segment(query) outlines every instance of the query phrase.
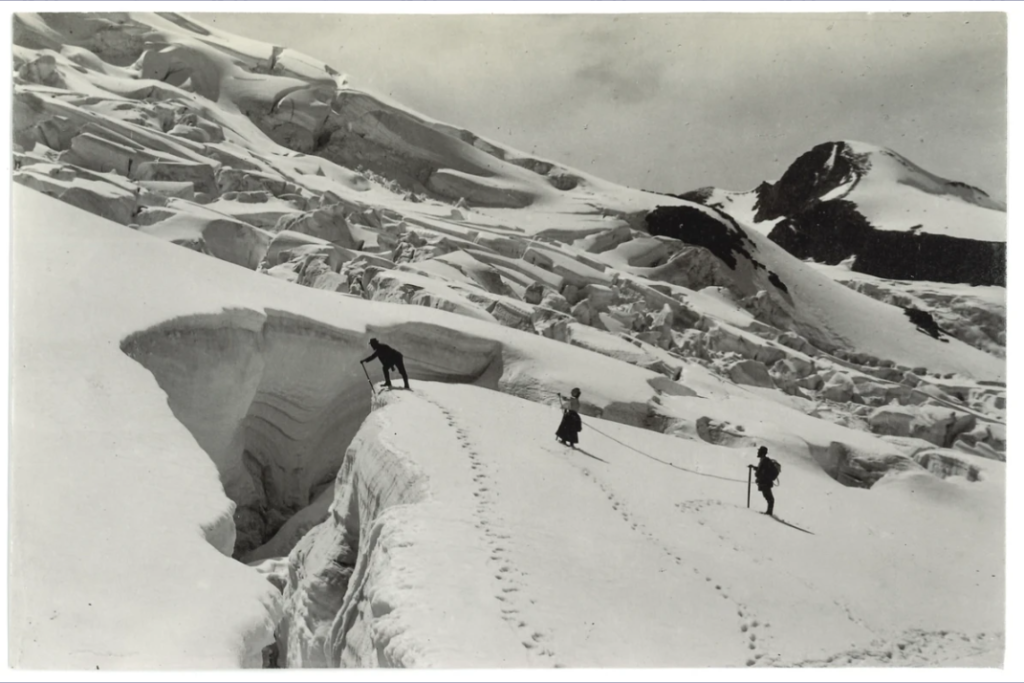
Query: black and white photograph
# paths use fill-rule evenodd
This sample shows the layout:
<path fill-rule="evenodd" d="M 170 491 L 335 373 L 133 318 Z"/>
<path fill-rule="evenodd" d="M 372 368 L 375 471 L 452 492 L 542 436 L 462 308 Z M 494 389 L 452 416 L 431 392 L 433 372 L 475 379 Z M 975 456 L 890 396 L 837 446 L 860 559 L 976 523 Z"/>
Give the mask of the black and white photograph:
<path fill-rule="evenodd" d="M 296 3 L 34 3 L 11 6 L 11 112 L 7 673 L 358 668 L 396 668 L 531 676 L 672 676 L 676 679 L 783 680 L 796 668 L 857 670 L 873 678 L 957 668 L 965 680 L 1009 680 L 1007 502 L 1007 264 L 1008 14 L 996 3 L 843 3 L 620 3 Z"/>

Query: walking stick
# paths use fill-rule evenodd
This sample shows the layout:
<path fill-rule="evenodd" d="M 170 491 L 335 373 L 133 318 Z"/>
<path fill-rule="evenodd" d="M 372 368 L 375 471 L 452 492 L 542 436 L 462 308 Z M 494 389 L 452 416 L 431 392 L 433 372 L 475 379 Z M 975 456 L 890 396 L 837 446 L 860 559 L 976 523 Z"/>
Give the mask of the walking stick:
<path fill-rule="evenodd" d="M 750 509 L 750 498 L 751 482 L 752 468 L 748 466 L 748 477 L 747 500 L 747 508 Z"/>
<path fill-rule="evenodd" d="M 368 371 L 366 369 L 365 364 L 361 363 L 361 366 L 363 369 L 369 384 L 374 395 L 376 395 L 376 391 L 374 386 L 368 375 Z M 749 490 L 748 492 L 748 508 L 749 506 Z"/>

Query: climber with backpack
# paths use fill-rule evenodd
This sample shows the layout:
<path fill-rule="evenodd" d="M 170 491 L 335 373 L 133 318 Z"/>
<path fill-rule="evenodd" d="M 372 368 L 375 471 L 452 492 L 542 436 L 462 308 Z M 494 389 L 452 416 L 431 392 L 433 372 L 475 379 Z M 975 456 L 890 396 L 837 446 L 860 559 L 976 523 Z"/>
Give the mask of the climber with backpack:
<path fill-rule="evenodd" d="M 759 491 L 761 491 L 768 505 L 767 511 L 763 513 L 772 516 L 774 507 L 774 497 L 771 488 L 776 485 L 778 478 L 781 473 L 781 464 L 767 456 L 768 451 L 767 447 L 761 446 L 758 451 L 759 462 L 757 466 L 748 465 L 748 469 L 754 469 L 754 477 Z"/>

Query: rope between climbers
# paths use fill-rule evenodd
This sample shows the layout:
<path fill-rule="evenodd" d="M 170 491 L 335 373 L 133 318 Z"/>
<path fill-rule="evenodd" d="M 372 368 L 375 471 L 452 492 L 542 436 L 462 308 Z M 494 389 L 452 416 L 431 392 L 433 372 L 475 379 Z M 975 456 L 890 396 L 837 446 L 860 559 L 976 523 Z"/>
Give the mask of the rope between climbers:
<path fill-rule="evenodd" d="M 740 483 L 747 485 L 748 481 L 701 472 L 689 468 L 683 467 L 667 461 L 662 460 L 656 457 L 641 451 L 589 425 L 584 425 L 589 429 L 643 456 L 682 471 L 702 476 Z"/>
<path fill-rule="evenodd" d="M 682 471 L 701 476 L 745 484 L 749 483 L 745 480 L 704 473 L 669 462 L 643 452 L 589 425 L 583 424 L 589 429 L 643 456 L 676 469 Z M 403 358 L 425 365 L 441 368 L 442 366 L 427 361 L 403 354 Z"/>

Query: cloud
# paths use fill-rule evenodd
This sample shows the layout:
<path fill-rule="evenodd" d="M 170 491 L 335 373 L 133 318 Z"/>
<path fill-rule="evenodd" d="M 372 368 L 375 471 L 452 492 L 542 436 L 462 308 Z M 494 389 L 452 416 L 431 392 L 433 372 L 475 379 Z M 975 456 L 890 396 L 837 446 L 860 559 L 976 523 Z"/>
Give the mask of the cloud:
<path fill-rule="evenodd" d="M 850 138 L 893 147 L 934 173 L 979 186 L 999 197 L 1005 182 L 1006 108 L 1006 18 L 999 13 L 881 13 L 739 13 L 508 15 L 223 15 L 219 26 L 310 53 L 351 76 L 353 85 L 382 92 L 423 113 L 517 148 L 566 163 L 625 184 L 676 191 L 711 184 L 741 190 L 778 177 L 795 157 L 821 141 Z"/>
<path fill-rule="evenodd" d="M 666 70 L 665 65 L 649 61 L 640 64 L 620 62 L 610 57 L 604 57 L 577 68 L 573 75 L 585 89 L 593 87 L 591 94 L 594 98 L 609 99 L 615 101 L 629 103 L 640 103 L 656 97 L 662 89 L 662 77 Z"/>

